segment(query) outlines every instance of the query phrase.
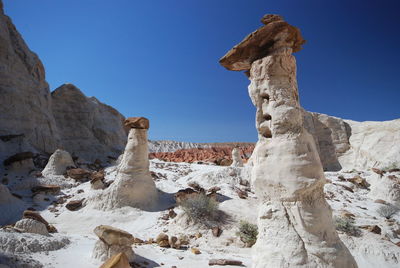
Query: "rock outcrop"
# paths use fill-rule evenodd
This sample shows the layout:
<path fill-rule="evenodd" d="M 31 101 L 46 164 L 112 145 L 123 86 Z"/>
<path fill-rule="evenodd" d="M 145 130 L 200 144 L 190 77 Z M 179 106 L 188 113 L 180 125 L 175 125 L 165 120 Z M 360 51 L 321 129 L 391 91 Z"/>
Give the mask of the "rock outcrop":
<path fill-rule="evenodd" d="M 52 153 L 56 148 L 58 144 L 58 138 L 56 124 L 54 118 L 51 113 L 51 98 L 48 84 L 45 79 L 45 71 L 42 63 L 36 54 L 30 51 L 28 47 L 16 29 L 10 18 L 4 14 L 1 2 L 0 19 L 0 113 L 0 136 L 5 135 L 24 135 L 24 138 L 35 148 L 41 151 Z"/>
<path fill-rule="evenodd" d="M 50 158 L 46 166 L 42 172 L 43 176 L 60 175 L 64 175 L 66 172 L 68 167 L 75 167 L 75 165 L 71 156 L 68 152 L 63 150 L 57 149 L 50 157 Z"/>
<path fill-rule="evenodd" d="M 100 225 L 94 229 L 94 233 L 100 238 L 96 243 L 93 252 L 93 258 L 98 259 L 104 261 L 113 256 L 120 253 L 124 253 L 130 262 L 134 260 L 134 253 L 132 249 L 132 245 L 134 241 L 134 237 L 129 233 L 120 229 L 110 226 L 104 225 Z"/>
<path fill-rule="evenodd" d="M 400 119 L 390 121 L 376 122 L 371 121 L 361 122 L 352 121 L 317 113 L 304 112 L 304 125 L 307 130 L 314 138 L 324 170 L 329 171 L 337 171 L 343 169 L 368 169 L 372 167 L 383 168 L 394 166 L 400 166 Z"/>
<path fill-rule="evenodd" d="M 110 209 L 127 206 L 135 207 L 143 209 L 152 209 L 156 204 L 158 200 L 158 195 L 156 187 L 149 170 L 148 146 L 147 133 L 149 125 L 148 119 L 142 117 L 138 118 L 126 118 L 125 125 L 129 129 L 128 141 L 118 169 L 115 181 L 99 198 L 98 202 L 98 207 L 102 209 Z"/>
<path fill-rule="evenodd" d="M 19 219 L 20 219 L 23 213 L 24 209 L 25 209 L 24 204 L 21 200 L 12 195 L 9 190 L 8 187 L 0 183 L 0 216 L 1 214 L 0 221 L 0 226 L 13 223 Z"/>
<path fill-rule="evenodd" d="M 203 162 L 214 163 L 220 165 L 223 160 L 229 160 L 229 163 L 232 159 L 232 149 L 236 147 L 232 146 L 211 146 L 208 148 L 181 149 L 174 152 L 166 152 L 150 153 L 149 158 L 156 158 L 164 161 L 173 162 L 188 162 L 186 163 Z M 243 145 L 238 148 L 238 153 L 243 156 L 246 161 L 251 154 L 254 148 L 254 145 L 250 144 L 248 145 Z"/>
<path fill-rule="evenodd" d="M 123 151 L 126 141 L 126 133 L 123 127 L 124 117 L 116 110 L 110 106 L 102 103 L 94 97 L 88 98 L 75 86 L 71 84 L 64 84 L 51 93 L 52 103 L 52 112 L 54 116 L 61 140 L 61 147 L 72 154 L 88 161 L 94 161 L 96 158 L 104 160 L 107 156 L 118 157 Z"/>
<path fill-rule="evenodd" d="M 260 137 L 252 156 L 252 181 L 257 195 L 261 201 L 259 212 L 258 226 L 259 234 L 255 246 L 254 263 L 253 267 L 358 267 L 354 259 L 339 238 L 333 223 L 331 210 L 324 197 L 323 188 L 325 180 L 322 166 L 314 140 L 303 126 L 303 116 L 299 101 L 296 76 L 296 62 L 292 53 L 300 50 L 304 41 L 298 29 L 288 24 L 279 15 L 267 15 L 261 20 L 265 25 L 247 37 L 224 56 L 219 62 L 230 70 L 249 70 L 248 74 L 250 79 L 249 92 L 252 101 L 256 108 L 256 127 Z"/>
<path fill-rule="evenodd" d="M 5 15 L 1 3 L 0 19 L 0 136 L 9 139 L 0 139 L 0 160 L 13 154 L 25 151 L 32 151 L 51 154 L 58 148 L 62 148 L 84 159 L 91 161 L 109 156 L 116 157 L 123 151 L 126 139 L 126 134 L 123 128 L 124 117 L 117 111 L 111 107 L 100 102 L 94 97 L 88 98 L 74 86 L 70 84 L 63 85 L 51 93 L 45 78 L 45 70 L 38 56 L 30 50 L 17 30 L 9 17 Z"/>
<path fill-rule="evenodd" d="M 234 167 L 243 167 L 243 161 L 241 157 L 241 154 L 239 148 L 234 148 L 232 151 L 232 162 L 233 160 L 232 165 Z"/>

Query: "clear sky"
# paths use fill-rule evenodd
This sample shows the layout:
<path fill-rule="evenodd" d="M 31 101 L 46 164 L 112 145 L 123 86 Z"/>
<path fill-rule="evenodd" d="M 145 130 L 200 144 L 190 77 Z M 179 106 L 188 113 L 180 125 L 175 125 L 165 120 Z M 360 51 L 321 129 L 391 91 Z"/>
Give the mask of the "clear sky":
<path fill-rule="evenodd" d="M 151 120 L 150 138 L 202 142 L 227 141 L 253 141 L 257 139 L 254 124 L 254 110 L 247 92 L 248 80 L 244 74 L 225 70 L 218 62 L 219 58 L 248 34 L 261 26 L 260 19 L 266 13 L 280 14 L 291 24 L 300 28 L 307 42 L 303 50 L 295 54 L 298 62 L 298 77 L 301 105 L 308 110 L 359 121 L 372 120 L 387 120 L 400 118 L 400 22 L 399 18 L 400 0 L 338 0 L 332 1 L 310 0 L 246 0 L 111 0 L 3 0 L 6 13 L 11 17 L 31 49 L 38 53 L 46 68 L 47 80 L 52 91 L 63 83 L 73 83 L 88 96 L 95 96 L 101 101 L 114 107 L 126 116 L 145 116 Z"/>

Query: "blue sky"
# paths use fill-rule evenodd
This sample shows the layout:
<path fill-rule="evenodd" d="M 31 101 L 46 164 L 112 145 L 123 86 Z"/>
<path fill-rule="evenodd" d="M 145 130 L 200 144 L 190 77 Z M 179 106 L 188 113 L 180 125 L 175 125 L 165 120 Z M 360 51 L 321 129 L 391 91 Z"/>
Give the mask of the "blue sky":
<path fill-rule="evenodd" d="M 150 139 L 169 139 L 198 142 L 239 141 L 256 141 L 257 137 L 254 125 L 254 109 L 247 93 L 248 79 L 241 73 L 226 70 L 218 64 L 219 58 L 251 32 L 261 26 L 260 19 L 266 13 L 281 14 L 290 23 L 300 28 L 307 42 L 303 50 L 297 53 L 299 91 L 302 106 L 308 110 L 360 121 L 371 120 L 387 120 L 400 118 L 400 55 L 398 51 L 400 42 L 400 21 L 398 17 L 400 2 L 396 0 L 364 1 L 352 0 L 323 1 L 317 0 L 292 1 L 194 0 L 112 0 L 4 0 L 5 9 L 32 50 L 38 53 L 45 66 L 51 91 L 66 82 L 76 84 L 87 96 L 96 96 L 99 100 L 116 108 L 126 116 L 145 116 L 151 120 Z"/>

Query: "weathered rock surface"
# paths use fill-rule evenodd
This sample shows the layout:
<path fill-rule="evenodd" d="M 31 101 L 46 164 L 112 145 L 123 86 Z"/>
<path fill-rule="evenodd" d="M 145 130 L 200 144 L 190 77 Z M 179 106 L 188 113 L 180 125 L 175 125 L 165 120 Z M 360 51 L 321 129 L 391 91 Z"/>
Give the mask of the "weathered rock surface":
<path fill-rule="evenodd" d="M 129 263 L 129 261 L 125 253 L 120 253 L 116 255 L 115 255 L 108 259 L 105 263 L 100 266 L 100 268 L 129 268 L 131 267 Z"/>
<path fill-rule="evenodd" d="M 232 166 L 235 167 L 243 167 L 243 161 L 241 157 L 241 153 L 239 149 L 240 148 L 234 148 L 232 151 Z"/>
<path fill-rule="evenodd" d="M 75 167 L 75 165 L 70 154 L 66 151 L 58 149 L 51 155 L 51 156 L 46 166 L 42 172 L 42 175 L 45 176 L 58 175 L 62 175 L 66 172 L 68 167 Z"/>
<path fill-rule="evenodd" d="M 390 121 L 378 122 L 366 121 L 368 122 L 358 122 L 349 120 L 345 120 L 335 117 L 317 113 L 304 112 L 304 125 L 307 130 L 314 138 L 324 170 L 331 171 L 336 171 L 342 169 L 367 169 L 372 167 L 385 168 L 391 166 L 400 166 L 400 119 Z"/>
<path fill-rule="evenodd" d="M 97 158 L 102 160 L 108 156 L 117 157 L 122 152 L 126 142 L 126 133 L 123 126 L 124 117 L 116 110 L 110 106 L 102 103 L 94 97 L 87 97 L 75 86 L 71 84 L 64 84 L 51 93 L 52 103 L 52 110 L 56 123 L 57 128 L 60 134 L 62 148 L 72 154 L 88 161 L 93 161 Z"/>
<path fill-rule="evenodd" d="M 156 158 L 164 161 L 173 162 L 189 162 L 187 163 L 202 162 L 214 163 L 220 165 L 222 160 L 226 159 L 227 160 L 232 161 L 232 152 L 233 146 L 210 146 L 209 148 L 183 149 L 178 150 L 174 152 L 166 152 L 150 153 L 149 158 Z M 254 145 L 248 145 L 239 147 L 238 152 L 244 159 L 248 159 L 254 149 Z"/>
<path fill-rule="evenodd" d="M 251 66 L 253 62 L 264 57 L 278 49 L 282 49 L 282 40 L 286 43 L 287 47 L 291 48 L 294 53 L 300 50 L 305 42 L 300 33 L 299 29 L 289 24 L 283 20 L 283 18 L 278 15 L 267 15 L 261 20 L 265 25 L 247 36 L 237 45 L 232 48 L 225 56 L 220 59 L 220 64 L 229 70 L 239 71 L 244 70 L 250 70 Z"/>
<path fill-rule="evenodd" d="M 40 234 L 43 235 L 48 235 L 49 233 L 45 224 L 39 221 L 33 219 L 25 218 L 26 219 L 22 219 L 15 223 L 15 227 L 23 232 Z"/>
<path fill-rule="evenodd" d="M 0 183 L 0 216 L 1 214 L 0 221 L 0 226 L 13 223 L 19 219 L 20 219 L 25 208 L 24 207 L 24 203 L 19 199 L 12 195 L 9 190 L 6 186 Z"/>
<path fill-rule="evenodd" d="M 324 197 L 323 188 L 325 181 L 322 166 L 314 140 L 303 126 L 303 115 L 299 100 L 296 77 L 296 62 L 292 53 L 298 51 L 304 42 L 299 30 L 282 21 L 281 17 L 267 14 L 262 21 L 267 24 L 247 37 L 224 56 L 219 63 L 231 70 L 250 70 L 249 77 L 251 82 L 249 86 L 249 94 L 253 103 L 256 107 L 256 125 L 259 135 L 259 140 L 252 156 L 252 181 L 257 195 L 261 200 L 258 223 L 259 234 L 255 246 L 253 267 L 357 267 L 355 260 L 339 238 L 333 223 L 331 210 Z"/>
<path fill-rule="evenodd" d="M 154 182 L 151 176 L 149 169 L 148 147 L 147 130 L 142 124 L 129 124 L 133 121 L 129 117 L 126 121 L 128 126 L 140 128 L 131 128 L 129 132 L 127 145 L 118 168 L 116 179 L 113 184 L 97 197 L 96 206 L 101 209 L 112 209 L 120 207 L 129 206 L 145 209 L 152 209 L 156 204 L 158 200 L 158 193 Z M 142 122 L 147 120 L 140 119 Z"/>
<path fill-rule="evenodd" d="M 0 135 L 18 135 L 23 134 L 28 143 L 38 150 L 51 153 L 55 150 L 58 143 L 58 137 L 56 124 L 51 112 L 51 98 L 48 84 L 45 79 L 45 71 L 42 63 L 36 54 L 30 50 L 16 29 L 10 18 L 4 14 L 1 4 L 0 17 L 0 108 Z"/>
<path fill-rule="evenodd" d="M 131 247 L 134 241 L 134 237 L 129 233 L 120 229 L 110 226 L 105 225 L 101 225 L 96 227 L 94 231 L 100 240 L 97 241 L 93 252 L 93 257 L 100 260 L 104 261 L 113 256 L 120 253 L 124 253 L 130 262 L 134 260 L 134 253 Z"/>

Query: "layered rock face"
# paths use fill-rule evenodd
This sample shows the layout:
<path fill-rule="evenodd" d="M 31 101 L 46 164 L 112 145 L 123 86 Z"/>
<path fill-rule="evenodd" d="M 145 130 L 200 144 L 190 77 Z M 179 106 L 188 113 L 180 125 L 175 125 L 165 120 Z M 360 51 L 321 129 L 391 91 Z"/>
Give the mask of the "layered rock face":
<path fill-rule="evenodd" d="M 255 246 L 254 267 L 358 267 L 348 250 L 340 240 L 333 225 L 331 210 L 324 197 L 323 188 L 325 181 L 322 166 L 314 140 L 303 126 L 303 116 L 299 101 L 296 77 L 296 62 L 292 53 L 299 50 L 304 42 L 298 29 L 286 23 L 279 15 L 267 15 L 261 20 L 265 25 L 247 37 L 220 60 L 221 64 L 230 70 L 249 70 L 250 85 L 249 92 L 252 101 L 256 108 L 256 127 L 260 136 L 252 157 L 252 181 L 257 195 L 261 200 L 258 223 L 259 233 L 257 242 Z"/>
<path fill-rule="evenodd" d="M 383 168 L 394 166 L 400 166 L 400 119 L 381 122 L 374 122 L 370 121 L 362 122 L 347 120 L 323 114 L 308 112 L 304 111 L 304 125 L 307 130 L 314 138 L 324 170 L 329 171 L 337 171 L 343 169 L 367 169 L 372 167 Z"/>
<path fill-rule="evenodd" d="M 126 133 L 123 127 L 124 118 L 118 111 L 111 107 L 100 102 L 94 97 L 88 98 L 75 86 L 71 84 L 64 84 L 51 93 L 52 103 L 52 111 L 60 134 L 62 147 L 70 153 L 89 161 L 93 161 L 97 158 L 104 158 L 108 156 L 117 157 L 123 150 L 126 143 Z"/>
<path fill-rule="evenodd" d="M 128 118 L 125 122 L 125 127 L 130 128 L 126 147 L 120 163 L 118 167 L 117 175 L 115 181 L 98 200 L 99 208 L 106 209 L 110 209 L 127 206 L 135 207 L 143 209 L 152 209 L 156 204 L 158 200 L 158 195 L 156 187 L 149 170 L 148 146 L 147 133 L 149 126 L 149 122 L 146 118 L 140 117 Z"/>
<path fill-rule="evenodd" d="M 57 131 L 55 121 L 51 113 L 51 98 L 48 84 L 45 79 L 45 71 L 41 61 L 36 54 L 30 51 L 9 17 L 4 14 L 1 1 L 0 4 L 1 8 L 0 13 L 0 115 L 0 136 L 5 135 L 11 135 L 24 134 L 25 138 L 33 147 L 41 151 L 51 153 L 55 150 L 58 143 Z"/>
<path fill-rule="evenodd" d="M 45 70 L 38 56 L 30 50 L 14 26 L 10 18 L 4 14 L 2 2 L 0 1 L 0 130 L 0 160 L 20 151 L 33 151 L 51 154 L 58 148 L 63 148 L 71 153 L 90 161 L 100 158 L 109 156 L 116 157 L 123 151 L 126 139 L 126 133 L 123 128 L 124 117 L 113 108 L 104 104 L 93 98 L 87 98 L 74 86 L 70 84 L 63 85 L 50 94 L 49 87 L 45 79 Z"/>
<path fill-rule="evenodd" d="M 232 151 L 236 145 L 227 145 L 215 146 L 209 145 L 209 147 L 203 148 L 203 147 L 188 149 L 183 149 L 177 150 L 173 152 L 164 152 L 150 153 L 150 158 L 156 158 L 164 161 L 173 162 L 185 162 L 189 163 L 200 162 L 206 162 L 211 163 L 220 164 L 222 160 L 226 159 L 227 160 L 232 161 Z M 239 145 L 238 152 L 243 158 L 247 160 L 252 153 L 255 145 L 249 143 Z"/>

